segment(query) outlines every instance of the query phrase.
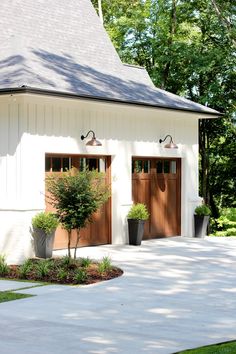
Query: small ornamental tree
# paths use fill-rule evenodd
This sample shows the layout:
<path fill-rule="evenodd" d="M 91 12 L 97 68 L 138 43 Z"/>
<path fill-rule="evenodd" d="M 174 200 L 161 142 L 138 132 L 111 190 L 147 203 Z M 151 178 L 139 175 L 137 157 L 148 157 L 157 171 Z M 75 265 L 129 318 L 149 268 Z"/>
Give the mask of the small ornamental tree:
<path fill-rule="evenodd" d="M 66 229 L 68 233 L 68 256 L 71 257 L 71 242 L 72 230 L 76 230 L 77 234 L 74 256 L 75 259 L 80 236 L 80 230 L 86 226 L 88 222 L 91 222 L 92 216 L 108 199 L 110 195 L 110 186 L 107 185 L 105 181 L 104 174 L 96 171 L 97 170 L 90 171 L 87 169 L 81 172 L 74 168 L 60 175 L 52 175 L 46 178 L 46 183 L 49 194 L 47 197 L 49 202 L 56 210 L 59 221 L 64 229 Z"/>

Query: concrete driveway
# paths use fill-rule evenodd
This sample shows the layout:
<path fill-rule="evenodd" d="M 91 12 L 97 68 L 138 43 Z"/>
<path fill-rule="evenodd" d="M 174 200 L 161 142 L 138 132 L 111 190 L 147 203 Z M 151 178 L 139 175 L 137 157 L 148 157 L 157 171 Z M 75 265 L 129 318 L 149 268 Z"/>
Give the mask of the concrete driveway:
<path fill-rule="evenodd" d="M 168 239 L 146 241 L 140 246 L 104 246 L 79 249 L 79 255 L 100 258 L 105 255 L 109 255 L 115 263 L 124 269 L 124 275 L 114 280 L 90 286 L 79 287 L 59 286 L 46 286 L 20 291 L 39 295 L 31 298 L 0 304 L 0 354 L 19 354 L 52 353 L 59 354 L 92 353 L 169 354 L 180 350 L 228 340 L 236 339 L 236 239 L 219 239 L 214 238 L 200 239 L 174 238 Z M 0 281 L 1 288 L 4 289 L 4 281 Z"/>

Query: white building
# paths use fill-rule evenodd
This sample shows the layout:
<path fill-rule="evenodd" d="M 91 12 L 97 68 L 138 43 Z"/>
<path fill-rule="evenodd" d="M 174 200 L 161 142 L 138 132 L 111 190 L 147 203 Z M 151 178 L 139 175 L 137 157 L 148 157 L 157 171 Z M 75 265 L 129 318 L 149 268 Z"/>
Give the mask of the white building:
<path fill-rule="evenodd" d="M 143 68 L 126 65 L 121 62 L 89 0 L 65 0 L 38 1 L 28 0 L 12 2 L 2 0 L 0 10 L 0 205 L 0 254 L 6 254 L 9 262 L 18 262 L 32 254 L 30 228 L 32 215 L 45 209 L 45 173 L 61 170 L 72 165 L 78 167 L 85 161 L 91 168 L 96 167 L 106 172 L 107 180 L 111 183 L 112 197 L 95 223 L 88 227 L 81 240 L 81 245 L 93 245 L 105 243 L 127 243 L 127 230 L 126 215 L 132 202 L 145 202 L 148 206 L 151 216 L 145 230 L 145 238 L 176 236 L 192 236 L 193 209 L 199 203 L 198 188 L 198 119 L 220 117 L 219 112 L 156 88 Z M 81 136 L 90 130 L 94 131 L 102 146 L 86 146 L 87 140 L 81 141 Z M 170 137 L 163 143 L 158 142 L 169 134 L 179 149 L 164 148 Z M 55 248 L 66 247 L 65 238 L 57 236 Z"/>

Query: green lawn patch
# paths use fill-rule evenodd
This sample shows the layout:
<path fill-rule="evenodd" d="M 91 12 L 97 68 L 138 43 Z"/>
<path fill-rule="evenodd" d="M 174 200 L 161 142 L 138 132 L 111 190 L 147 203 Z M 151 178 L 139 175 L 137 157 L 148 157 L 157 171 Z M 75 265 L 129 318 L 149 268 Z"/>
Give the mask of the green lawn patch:
<path fill-rule="evenodd" d="M 10 291 L 0 291 L 0 303 L 5 302 L 21 299 L 34 296 L 35 295 L 23 294 L 17 293 Z"/>
<path fill-rule="evenodd" d="M 220 343 L 218 344 L 201 347 L 194 349 L 187 350 L 176 353 L 175 354 L 219 354 L 235 354 L 236 352 L 236 341 L 228 341 L 230 342 Z"/>

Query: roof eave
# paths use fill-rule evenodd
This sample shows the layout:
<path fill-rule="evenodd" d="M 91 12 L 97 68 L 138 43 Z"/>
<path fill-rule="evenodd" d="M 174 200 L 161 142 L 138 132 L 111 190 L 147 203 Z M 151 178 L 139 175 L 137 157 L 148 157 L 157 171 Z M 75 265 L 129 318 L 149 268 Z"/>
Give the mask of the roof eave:
<path fill-rule="evenodd" d="M 206 119 L 211 117 L 215 118 L 224 116 L 224 113 L 218 112 L 217 111 L 213 112 L 205 112 L 201 110 L 193 110 L 185 108 L 175 107 L 169 107 L 156 104 L 151 104 L 144 102 L 126 101 L 113 98 L 103 98 L 103 97 L 78 94 L 61 91 L 50 90 L 31 87 L 24 85 L 20 87 L 0 89 L 0 95 L 13 94 L 38 94 L 48 96 L 75 99 L 82 99 L 112 103 L 129 105 L 133 105 L 152 108 L 156 108 L 169 110 L 189 112 L 192 113 L 196 113 L 202 116 L 198 118 Z"/>

